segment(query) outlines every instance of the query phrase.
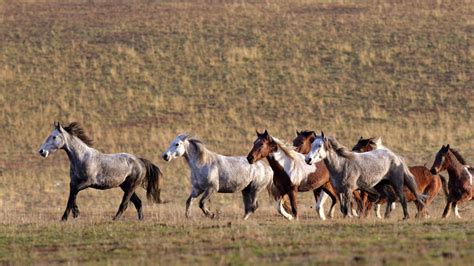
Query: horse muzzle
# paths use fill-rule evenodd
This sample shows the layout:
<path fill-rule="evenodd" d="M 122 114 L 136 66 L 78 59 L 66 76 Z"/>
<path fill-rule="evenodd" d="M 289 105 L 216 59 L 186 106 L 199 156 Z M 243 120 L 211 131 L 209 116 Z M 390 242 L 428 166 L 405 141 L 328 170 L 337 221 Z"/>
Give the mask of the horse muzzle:
<path fill-rule="evenodd" d="M 308 157 L 309 158 L 305 158 L 305 162 L 309 165 L 313 164 L 312 163 L 312 159 Z"/>
<path fill-rule="evenodd" d="M 40 148 L 39 153 L 43 158 L 46 158 L 49 154 L 49 152 L 43 149 L 41 149 Z"/>
<path fill-rule="evenodd" d="M 247 160 L 249 164 L 253 164 L 254 163 L 254 159 L 253 155 L 248 155 L 247 158 Z"/>
<path fill-rule="evenodd" d="M 171 156 L 169 156 L 169 155 L 165 153 L 165 154 L 162 155 L 162 157 L 166 162 L 167 160 L 167 162 L 171 160 Z"/>

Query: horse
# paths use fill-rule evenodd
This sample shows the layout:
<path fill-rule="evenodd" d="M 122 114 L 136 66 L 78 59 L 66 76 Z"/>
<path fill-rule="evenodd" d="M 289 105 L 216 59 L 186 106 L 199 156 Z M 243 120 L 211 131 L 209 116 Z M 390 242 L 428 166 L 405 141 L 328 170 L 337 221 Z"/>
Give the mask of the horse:
<path fill-rule="evenodd" d="M 334 207 L 338 200 L 338 195 L 330 181 L 328 169 L 323 161 L 316 163 L 316 168 L 321 170 L 317 173 L 321 173 L 322 177 L 320 178 L 328 178 L 329 181 L 322 186 L 313 191 L 315 198 L 317 203 L 315 208 L 319 215 L 324 221 L 324 212 L 322 207 L 329 196 L 332 200 L 330 209 L 328 213 L 328 217 L 332 218 L 334 213 Z M 293 145 L 296 151 L 306 155 L 311 149 L 311 145 L 316 137 L 316 131 L 311 131 L 306 130 L 302 131 L 296 131 L 296 137 L 293 141 Z M 352 216 L 358 216 L 356 210 L 352 207 Z M 354 196 L 357 197 L 360 193 L 355 193 Z"/>
<path fill-rule="evenodd" d="M 283 207 L 282 200 L 280 200 L 278 205 L 279 211 L 284 217 L 290 220 L 294 218 L 298 220 L 297 199 L 297 191 L 301 192 L 313 190 L 314 191 L 320 188 L 327 191 L 323 186 L 329 181 L 329 175 L 322 173 L 321 169 L 313 165 L 306 165 L 304 162 L 304 155 L 295 151 L 276 138 L 272 137 L 267 130 L 261 134 L 257 131 L 257 137 L 252 148 L 247 157 L 248 162 L 251 164 L 257 163 L 265 157 L 276 174 L 273 179 L 274 189 L 274 194 L 276 198 L 281 198 L 285 196 L 289 198 L 291 206 L 291 214 L 288 214 Z"/>
<path fill-rule="evenodd" d="M 117 213 L 113 219 L 115 220 L 119 219 L 127 208 L 130 201 L 133 203 L 137 211 L 139 221 L 143 220 L 142 203 L 140 199 L 135 192 L 137 187 L 142 186 L 147 189 L 147 198 L 151 201 L 158 203 L 162 202 L 160 195 L 160 182 L 162 178 L 162 173 L 158 167 L 146 159 L 136 157 L 135 155 L 125 153 L 109 154 L 104 154 L 100 152 L 92 147 L 92 140 L 86 135 L 84 130 L 77 122 L 73 122 L 68 125 L 63 127 L 59 122 L 55 122 L 53 131 L 44 141 L 39 150 L 39 154 L 45 158 L 49 155 L 60 149 L 65 150 L 70 162 L 70 192 L 66 208 L 62 217 L 62 221 L 66 221 L 71 210 L 74 218 L 79 217 L 79 209 L 76 203 L 78 192 L 87 188 L 91 188 L 103 190 L 118 187 L 125 191 Z"/>
<path fill-rule="evenodd" d="M 446 146 L 443 145 L 437 153 L 430 171 L 433 175 L 446 170 L 449 175 L 448 188 L 449 192 L 447 198 L 447 202 L 441 218 L 447 218 L 450 214 L 452 207 L 454 210 L 456 218 L 461 218 L 458 211 L 458 206 L 467 201 L 473 200 L 474 189 L 473 180 L 473 175 L 466 162 L 459 152 L 451 148 L 449 144 Z"/>
<path fill-rule="evenodd" d="M 409 170 L 413 175 L 416 183 L 417 183 L 418 192 L 428 196 L 427 197 L 424 207 L 428 207 L 442 188 L 447 198 L 448 191 L 446 178 L 444 176 L 437 174 L 432 174 L 426 166 L 417 165 L 419 166 L 410 166 Z M 355 152 L 366 152 L 377 149 L 386 149 L 383 145 L 380 137 L 375 137 L 364 139 L 362 136 L 351 150 Z M 382 195 L 376 203 L 376 212 L 377 218 L 381 218 L 380 211 L 380 205 L 387 202 L 387 197 L 397 197 L 393 195 L 387 195 L 385 190 L 382 184 L 377 184 L 374 188 Z M 408 202 L 415 201 L 415 204 L 419 204 L 416 201 L 416 197 L 412 194 L 406 186 L 404 188 L 404 193 Z M 427 208 L 423 208 L 423 212 L 417 212 L 417 217 L 430 217 Z M 372 203 L 367 201 L 366 201 L 367 206 L 366 209 L 370 211 Z"/>
<path fill-rule="evenodd" d="M 163 159 L 168 162 L 183 155 L 191 171 L 192 190 L 186 202 L 186 206 L 185 217 L 190 218 L 190 208 L 194 199 L 203 194 L 199 202 L 199 206 L 205 216 L 212 219 L 216 216 L 207 208 L 206 204 L 215 192 L 222 193 L 233 193 L 241 191 L 245 209 L 243 220 L 247 220 L 251 214 L 257 210 L 258 206 L 258 195 L 264 188 L 271 189 L 273 170 L 262 162 L 254 165 L 249 165 L 243 156 L 225 156 L 208 150 L 200 140 L 188 134 L 180 134 L 172 141 L 167 149 L 163 154 Z"/>
<path fill-rule="evenodd" d="M 306 163 L 310 165 L 319 161 L 324 160 L 332 178 L 336 189 L 340 193 L 341 209 L 344 217 L 348 217 L 350 204 L 353 200 L 353 192 L 358 188 L 368 193 L 371 201 L 377 200 L 379 193 L 372 187 L 382 180 L 387 180 L 395 190 L 403 207 L 404 219 L 408 219 L 409 215 L 405 196 L 403 192 L 404 181 L 420 203 L 423 206 L 423 196 L 418 194 L 416 184 L 413 176 L 409 171 L 405 163 L 395 154 L 387 149 L 380 149 L 362 153 L 356 153 L 352 152 L 342 145 L 333 137 L 325 137 L 323 133 L 316 138 L 312 144 L 311 151 L 306 155 L 305 159 Z"/>

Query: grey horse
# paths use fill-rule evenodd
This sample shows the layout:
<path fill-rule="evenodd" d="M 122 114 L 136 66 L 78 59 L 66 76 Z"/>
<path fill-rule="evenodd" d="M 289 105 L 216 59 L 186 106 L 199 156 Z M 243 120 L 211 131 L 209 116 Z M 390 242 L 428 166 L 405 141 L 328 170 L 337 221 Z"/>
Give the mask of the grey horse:
<path fill-rule="evenodd" d="M 209 150 L 203 145 L 201 141 L 186 134 L 180 134 L 171 143 L 168 149 L 164 153 L 162 158 L 166 161 L 170 161 L 175 158 L 183 156 L 187 162 L 191 171 L 192 190 L 186 202 L 186 217 L 190 218 L 190 207 L 194 199 L 203 194 L 202 198 L 200 199 L 199 206 L 205 215 L 210 218 L 214 218 L 214 214 L 206 206 L 206 204 L 214 192 L 225 193 L 232 193 L 241 191 L 245 209 L 244 219 L 246 220 L 258 207 L 257 197 L 262 190 L 266 188 L 270 191 L 272 183 L 273 173 L 272 169 L 267 165 L 262 162 L 251 165 L 247 162 L 246 158 L 242 156 L 226 156 L 218 154 Z"/>
<path fill-rule="evenodd" d="M 392 186 L 399 197 L 404 213 L 404 219 L 408 219 L 409 217 L 405 195 L 403 192 L 403 187 L 405 182 L 410 191 L 415 195 L 420 207 L 424 207 L 424 196 L 417 193 L 417 186 L 411 173 L 402 159 L 391 151 L 387 149 L 379 149 L 363 153 L 355 153 L 343 146 L 333 137 L 326 138 L 322 132 L 322 135 L 317 137 L 312 144 L 311 151 L 306 156 L 305 161 L 309 164 L 323 160 L 327 166 L 341 199 L 341 212 L 347 217 L 350 204 L 353 200 L 353 191 L 359 188 L 368 193 L 373 202 L 380 194 L 372 187 L 383 180 L 387 180 Z"/>
<path fill-rule="evenodd" d="M 76 198 L 79 191 L 88 188 L 92 188 L 104 190 L 116 187 L 120 187 L 124 192 L 121 204 L 113 220 L 118 219 L 126 209 L 130 201 L 134 204 L 137 211 L 139 220 L 143 220 L 142 205 L 141 200 L 134 191 L 139 186 L 146 187 L 148 199 L 158 203 L 161 202 L 160 195 L 160 181 L 162 174 L 159 168 L 147 160 L 127 153 L 109 154 L 104 154 L 91 147 L 92 141 L 85 133 L 78 123 L 74 122 L 64 127 L 58 122 L 54 123 L 55 128 L 40 147 L 39 154 L 45 158 L 50 154 L 60 149 L 65 150 L 70 160 L 70 192 L 66 209 L 62 217 L 63 222 L 67 220 L 71 210 L 75 219 L 79 214 L 79 210 L 76 202 Z"/>

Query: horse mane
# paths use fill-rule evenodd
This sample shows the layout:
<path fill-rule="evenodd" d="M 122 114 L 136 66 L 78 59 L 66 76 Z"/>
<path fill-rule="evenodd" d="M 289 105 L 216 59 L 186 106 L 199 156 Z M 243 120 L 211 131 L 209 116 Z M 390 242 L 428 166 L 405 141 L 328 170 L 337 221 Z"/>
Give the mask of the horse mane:
<path fill-rule="evenodd" d="M 328 137 L 327 139 L 329 144 L 331 147 L 336 153 L 338 155 L 345 158 L 351 159 L 354 157 L 354 153 L 344 146 L 337 141 L 336 138 L 332 137 Z"/>
<path fill-rule="evenodd" d="M 272 137 L 273 140 L 282 151 L 289 157 L 293 160 L 297 159 L 296 158 L 296 154 L 298 154 L 294 149 L 293 147 L 290 147 L 284 143 L 280 140 L 274 137 Z"/>
<path fill-rule="evenodd" d="M 197 150 L 198 154 L 198 162 L 201 164 L 208 164 L 216 160 L 216 153 L 211 151 L 205 147 L 205 146 L 202 142 L 202 141 L 188 134 L 184 134 L 186 135 L 180 135 L 180 136 L 183 141 L 186 140 Z"/>
<path fill-rule="evenodd" d="M 467 165 L 467 162 L 466 161 L 462 156 L 459 151 L 451 148 L 449 150 L 453 153 L 457 160 L 463 165 Z"/>
<path fill-rule="evenodd" d="M 86 145 L 91 146 L 93 145 L 93 140 L 87 136 L 83 128 L 76 122 L 72 122 L 67 126 L 63 127 L 64 130 L 70 134 L 70 135 L 75 136 L 85 143 Z"/>
<path fill-rule="evenodd" d="M 313 134 L 317 135 L 316 134 L 315 131 L 311 131 L 305 130 L 300 132 L 299 133 L 299 134 L 305 136 L 303 137 L 307 137 Z"/>

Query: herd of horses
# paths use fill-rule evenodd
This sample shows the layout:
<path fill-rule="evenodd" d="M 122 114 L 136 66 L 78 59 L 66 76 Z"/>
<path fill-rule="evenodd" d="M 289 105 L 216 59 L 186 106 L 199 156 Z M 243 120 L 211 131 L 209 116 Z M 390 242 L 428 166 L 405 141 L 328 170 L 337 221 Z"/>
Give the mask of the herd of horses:
<path fill-rule="evenodd" d="M 185 217 L 190 217 L 190 208 L 194 200 L 200 196 L 199 206 L 205 216 L 212 218 L 216 216 L 207 205 L 213 193 L 230 193 L 241 192 L 244 204 L 244 220 L 258 209 L 258 197 L 261 192 L 266 190 L 275 198 L 278 212 L 288 220 L 298 219 L 298 193 L 312 191 L 316 204 L 316 210 L 320 218 L 326 220 L 326 215 L 323 206 L 327 199 L 331 198 L 331 205 L 327 215 L 333 218 L 335 205 L 339 202 L 341 211 L 344 217 L 366 217 L 374 204 L 377 217 L 381 219 L 380 210 L 381 204 L 386 203 L 385 218 L 388 218 L 397 201 L 403 206 L 404 219 L 408 219 L 407 202 L 414 202 L 417 209 L 416 217 L 430 217 L 427 208 L 442 188 L 447 202 L 442 217 L 448 217 L 452 208 L 459 219 L 459 205 L 473 199 L 473 168 L 469 166 L 457 150 L 452 149 L 449 144 L 442 147 L 437 153 L 431 169 L 420 165 L 408 167 L 403 158 L 384 146 L 380 138 L 360 138 L 351 150 L 340 144 L 336 138 L 325 136 L 323 132 L 319 135 L 312 131 L 298 131 L 291 147 L 270 134 L 266 130 L 262 133 L 257 132 L 257 137 L 247 157 L 241 156 L 225 156 L 211 151 L 199 140 L 187 134 L 180 134 L 171 143 L 161 157 L 167 162 L 179 157 L 184 157 L 191 171 L 192 188 L 186 203 Z M 70 161 L 70 192 L 66 208 L 62 217 L 63 221 L 67 220 L 70 213 L 76 218 L 79 214 L 79 209 L 76 203 L 78 192 L 87 188 L 104 189 L 119 187 L 125 192 L 114 219 L 119 219 L 131 201 L 136 208 L 139 220 L 143 220 L 142 203 L 135 190 L 142 185 L 146 190 L 148 199 L 161 204 L 162 173 L 158 167 L 147 159 L 139 158 L 129 153 L 103 154 L 92 147 L 92 141 L 77 122 L 64 126 L 55 121 L 53 131 L 45 140 L 39 150 L 40 155 L 46 158 L 49 154 L 61 149 L 65 150 Z M 444 171 L 448 172 L 449 180 L 439 173 Z"/>

